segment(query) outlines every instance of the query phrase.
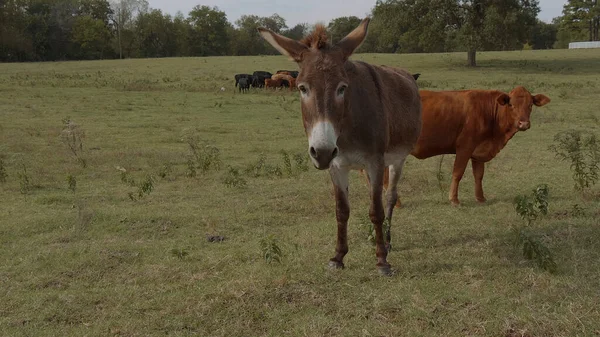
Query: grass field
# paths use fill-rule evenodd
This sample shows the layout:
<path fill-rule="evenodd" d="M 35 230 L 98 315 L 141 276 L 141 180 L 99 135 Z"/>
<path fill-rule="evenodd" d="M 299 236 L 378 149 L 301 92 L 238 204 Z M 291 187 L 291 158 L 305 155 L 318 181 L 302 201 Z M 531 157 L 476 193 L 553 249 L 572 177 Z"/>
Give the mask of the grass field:
<path fill-rule="evenodd" d="M 352 173 L 350 191 L 349 251 L 344 271 L 327 271 L 327 262 L 334 254 L 336 225 L 328 173 L 297 165 L 294 156 L 305 160 L 307 143 L 302 126 L 298 93 L 254 91 L 242 95 L 233 90 L 233 74 L 258 70 L 294 69 L 295 65 L 282 56 L 163 59 L 56 63 L 0 64 L 0 155 L 7 178 L 0 186 L 0 336 L 532 336 L 600 336 L 600 186 L 592 187 L 585 195 L 575 190 L 569 163 L 556 160 L 549 148 L 556 133 L 570 128 L 600 133 L 600 49 L 480 53 L 476 70 L 464 67 L 466 54 L 404 55 L 355 55 L 354 59 L 401 67 L 421 75 L 419 85 L 427 89 L 493 88 L 508 91 L 516 85 L 524 85 L 533 93 L 544 93 L 553 100 L 547 107 L 533 109 L 531 130 L 517 134 L 487 167 L 484 185 L 488 203 L 476 204 L 470 165 L 460 187 L 461 208 L 451 207 L 446 200 L 453 156 L 447 156 L 442 163 L 442 190 L 437 180 L 439 157 L 421 161 L 409 156 L 400 187 L 403 208 L 396 211 L 392 229 L 393 250 L 387 258 L 397 272 L 392 278 L 377 275 L 374 248 L 367 239 L 368 191 L 363 176 Z M 536 221 L 533 228 L 554 254 L 559 270 L 552 275 L 523 258 L 510 228 L 523 222 L 514 211 L 513 198 L 528 193 L 541 182 L 550 185 L 550 213 Z M 260 242 L 274 239 L 282 252 L 281 262 L 266 263 Z M 69 135 L 84 145 L 72 152 L 65 141 L 65 118 L 76 124 Z M 190 143 L 198 148 L 199 157 L 209 149 L 218 149 L 218 159 L 193 159 Z M 225 235 L 224 242 L 207 242 L 206 235 Z M 291 169 L 284 164 L 282 149 L 291 157 Z"/>

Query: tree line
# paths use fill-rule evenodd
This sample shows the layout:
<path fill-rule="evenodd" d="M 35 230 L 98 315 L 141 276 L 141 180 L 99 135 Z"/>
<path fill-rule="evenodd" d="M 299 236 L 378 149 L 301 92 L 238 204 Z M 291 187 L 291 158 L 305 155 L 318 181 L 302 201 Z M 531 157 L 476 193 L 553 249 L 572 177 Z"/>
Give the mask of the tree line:
<path fill-rule="evenodd" d="M 266 17 L 246 14 L 231 24 L 224 12 L 215 7 L 197 5 L 186 15 L 180 12 L 174 15 L 150 8 L 146 0 L 0 0 L 0 62 L 129 58 L 238 55 L 267 55 L 278 53 L 261 39 L 256 28 L 262 26 L 294 39 L 299 39 L 312 29 L 311 24 L 304 23 L 289 27 L 284 18 L 276 14 Z M 469 63 L 475 65 L 476 51 L 564 48 L 572 41 L 598 40 L 600 9 L 596 0 L 569 0 L 564 8 L 562 16 L 547 24 L 538 20 L 539 0 L 378 0 L 372 10 L 369 36 L 358 52 L 397 53 L 444 52 L 467 51 Z M 359 24 L 361 17 L 339 17 L 328 23 L 331 39 L 336 42 Z"/>

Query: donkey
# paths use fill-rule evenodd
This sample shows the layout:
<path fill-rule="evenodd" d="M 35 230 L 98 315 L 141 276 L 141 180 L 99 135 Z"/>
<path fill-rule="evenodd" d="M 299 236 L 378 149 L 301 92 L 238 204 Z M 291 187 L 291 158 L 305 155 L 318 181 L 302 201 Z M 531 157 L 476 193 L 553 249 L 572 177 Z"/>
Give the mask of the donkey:
<path fill-rule="evenodd" d="M 318 24 L 312 33 L 300 41 L 292 40 L 261 27 L 257 29 L 262 37 L 280 52 L 298 64 L 300 72 L 296 82 L 300 93 L 303 125 L 308 139 L 308 151 L 313 165 L 320 170 L 328 169 L 333 185 L 336 204 L 337 240 L 335 255 L 329 262 L 330 268 L 344 268 L 343 260 L 348 251 L 347 236 L 347 224 L 350 211 L 348 197 L 349 171 L 353 169 L 365 169 L 371 182 L 370 189 L 371 204 L 369 214 L 376 233 L 376 246 L 377 266 L 380 273 L 390 276 L 391 268 L 386 259 L 391 238 L 389 231 L 384 236 L 383 223 L 391 220 L 398 193 L 397 186 L 406 157 L 413 149 L 421 131 L 421 102 L 416 82 L 409 72 L 391 67 L 375 66 L 361 61 L 350 61 L 349 58 L 365 39 L 370 19 L 366 18 L 352 32 L 335 44 L 329 43 L 325 27 Z M 390 166 L 390 187 L 385 213 L 382 198 L 383 169 Z"/>

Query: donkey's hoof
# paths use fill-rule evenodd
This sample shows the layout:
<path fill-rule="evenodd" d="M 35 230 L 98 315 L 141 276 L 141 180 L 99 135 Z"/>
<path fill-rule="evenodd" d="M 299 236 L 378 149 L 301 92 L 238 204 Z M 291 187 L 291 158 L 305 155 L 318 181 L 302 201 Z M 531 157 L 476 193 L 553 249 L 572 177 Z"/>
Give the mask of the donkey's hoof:
<path fill-rule="evenodd" d="M 392 276 L 394 273 L 390 265 L 383 265 L 381 266 L 377 266 L 379 274 L 383 276 Z"/>
<path fill-rule="evenodd" d="M 329 269 L 335 270 L 340 269 L 344 269 L 344 264 L 340 262 L 334 260 L 330 260 L 328 265 Z"/>

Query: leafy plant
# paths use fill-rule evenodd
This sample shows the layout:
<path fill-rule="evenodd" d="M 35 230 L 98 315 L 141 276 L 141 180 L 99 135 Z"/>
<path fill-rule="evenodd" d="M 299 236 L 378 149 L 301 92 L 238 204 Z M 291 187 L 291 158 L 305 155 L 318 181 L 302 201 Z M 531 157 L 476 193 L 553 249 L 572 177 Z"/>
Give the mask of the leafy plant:
<path fill-rule="evenodd" d="M 596 183 L 600 176 L 600 146 L 595 135 L 589 132 L 577 130 L 567 130 L 559 133 L 555 135 L 554 140 L 556 144 L 549 146 L 553 150 L 558 158 L 564 161 L 568 161 L 571 163 L 570 167 L 573 172 L 573 179 L 575 182 L 575 189 L 583 191 Z"/>
<path fill-rule="evenodd" d="M 139 185 L 138 190 L 138 197 L 141 198 L 150 194 L 154 188 L 154 184 L 155 180 L 154 176 L 150 175 L 147 175 L 144 181 Z"/>
<path fill-rule="evenodd" d="M 280 263 L 283 255 L 281 248 L 279 246 L 278 242 L 272 234 L 261 239 L 260 243 L 260 247 L 263 258 L 268 264 L 275 262 Z"/>
<path fill-rule="evenodd" d="M 168 175 L 172 173 L 172 166 L 169 164 L 165 164 L 159 169 L 158 176 L 161 177 L 163 179 L 165 179 Z"/>
<path fill-rule="evenodd" d="M 532 231 L 531 227 L 534 221 L 541 215 L 546 215 L 548 212 L 548 204 L 549 191 L 547 184 L 540 184 L 533 190 L 531 195 L 523 195 L 516 197 L 514 202 L 516 212 L 522 219 L 526 221 L 526 225 L 517 226 L 514 228 L 517 234 L 517 239 L 518 245 L 522 245 L 522 252 L 524 257 L 529 260 L 534 260 L 539 267 L 552 273 L 556 271 L 557 265 L 550 250 Z"/>
<path fill-rule="evenodd" d="M 243 177 L 238 169 L 230 166 L 229 168 L 228 166 L 228 171 L 225 175 L 223 182 L 226 186 L 230 188 L 235 187 L 242 187 L 246 186 L 247 182 L 246 181 Z"/>

